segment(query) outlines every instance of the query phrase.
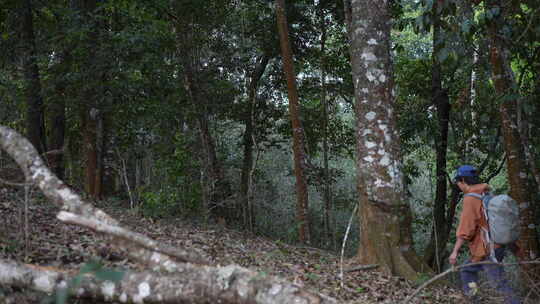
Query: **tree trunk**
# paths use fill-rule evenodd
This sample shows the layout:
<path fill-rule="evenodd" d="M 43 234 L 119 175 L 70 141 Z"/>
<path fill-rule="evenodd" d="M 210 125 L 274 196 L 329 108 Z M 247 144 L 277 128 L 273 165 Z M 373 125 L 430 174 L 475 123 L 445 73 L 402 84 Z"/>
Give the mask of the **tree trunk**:
<path fill-rule="evenodd" d="M 92 194 L 93 197 L 97 199 L 103 199 L 103 181 L 105 165 L 104 164 L 104 160 L 106 145 L 105 147 L 107 131 L 106 124 L 106 120 L 104 111 L 101 111 L 98 115 L 97 119 L 96 130 L 96 169 L 94 186 L 94 191 Z"/>
<path fill-rule="evenodd" d="M 18 164 L 28 181 L 39 187 L 46 197 L 61 210 L 55 217 L 66 224 L 78 225 L 99 233 L 111 248 L 126 255 L 139 265 L 138 271 L 125 271 L 121 279 L 114 282 L 110 280 L 98 280 L 91 274 L 78 276 L 81 281 L 74 296 L 109 302 L 138 303 L 252 303 L 268 304 L 289 303 L 316 303 L 325 304 L 336 303 L 335 299 L 303 289 L 298 286 L 275 277 L 266 275 L 234 265 L 219 267 L 211 267 L 200 251 L 193 248 L 180 249 L 149 238 L 144 235 L 122 227 L 119 222 L 101 210 L 85 202 L 50 171 L 45 165 L 37 152 L 28 141 L 13 130 L 0 125 L 0 148 L 8 153 Z M 51 294 L 65 289 L 69 282 L 74 282 L 73 271 L 56 270 L 52 267 L 41 267 L 0 259 L 0 285 L 35 290 Z"/>
<path fill-rule="evenodd" d="M 97 146 L 97 122 L 98 110 L 93 107 L 89 109 L 82 107 L 84 108 L 81 114 L 83 133 L 83 152 L 86 158 L 85 173 L 85 190 L 92 198 L 96 188 L 98 159 Z"/>
<path fill-rule="evenodd" d="M 22 5 L 23 10 L 22 31 L 22 37 L 26 53 L 23 62 L 23 66 L 25 81 L 25 96 L 27 109 L 26 112 L 26 134 L 31 143 L 34 145 L 40 154 L 46 151 L 43 100 L 41 94 L 41 84 L 38 64 L 33 22 L 33 6 L 31 0 L 23 0 Z"/>
<path fill-rule="evenodd" d="M 83 152 L 86 163 L 84 170 L 85 182 L 85 190 L 87 194 L 96 199 L 100 199 L 101 184 L 102 180 L 101 176 L 102 172 L 101 165 L 101 151 L 102 147 L 100 142 L 102 137 L 101 131 L 103 115 L 99 100 L 101 94 L 98 93 L 98 85 L 96 79 L 96 72 L 97 53 L 96 48 L 99 47 L 99 37 L 100 23 L 96 21 L 94 15 L 97 5 L 97 0 L 89 0 L 75 3 L 76 9 L 80 11 L 84 25 L 92 28 L 84 42 L 88 48 L 88 54 L 83 66 L 85 75 L 84 78 L 88 85 L 83 90 L 82 95 L 83 101 L 80 102 L 79 108 L 80 113 L 83 142 Z"/>
<path fill-rule="evenodd" d="M 533 260 L 539 257 L 539 245 L 534 216 L 534 207 L 532 198 L 527 188 L 527 168 L 517 123 L 518 99 L 514 93 L 517 89 L 513 72 L 511 68 L 509 51 L 502 38 L 505 34 L 501 31 L 506 22 L 508 3 L 498 0 L 486 0 L 486 9 L 500 10 L 500 13 L 495 16 L 489 25 L 490 49 L 490 57 L 492 68 L 492 77 L 495 89 L 500 99 L 500 116 L 502 129 L 504 149 L 507 155 L 507 165 L 508 181 L 510 185 L 510 194 L 518 203 L 520 207 L 521 233 L 519 244 L 524 251 L 527 260 Z M 540 268 L 533 264 L 523 264 L 522 269 L 537 279 L 540 272 Z"/>
<path fill-rule="evenodd" d="M 204 204 L 209 216 L 222 220 L 226 220 L 234 215 L 228 206 L 225 206 L 225 199 L 230 196 L 231 192 L 230 186 L 225 178 L 221 164 L 217 156 L 214 139 L 210 131 L 209 124 L 207 103 L 201 93 L 199 88 L 195 82 L 194 75 L 194 70 L 190 63 L 185 63 L 185 71 L 184 84 L 192 105 L 196 112 L 196 119 L 199 130 L 199 134 L 202 146 L 202 155 L 200 156 L 205 168 L 202 178 Z"/>
<path fill-rule="evenodd" d="M 289 104 L 289 112 L 292 126 L 293 138 L 293 147 L 296 183 L 297 211 L 297 217 L 299 228 L 299 241 L 303 243 L 310 243 L 310 233 L 309 229 L 310 225 L 309 214 L 307 181 L 305 176 L 306 160 L 306 156 L 304 146 L 304 133 L 300 119 L 300 108 L 293 63 L 293 57 L 289 38 L 288 25 L 285 10 L 285 0 L 276 0 L 276 5 L 277 23 L 279 32 L 284 72 L 287 80 L 287 84 Z"/>
<path fill-rule="evenodd" d="M 324 174 L 323 197 L 323 207 L 324 205 L 323 216 L 324 236 L 326 239 L 327 247 L 333 248 L 335 244 L 333 234 L 330 215 L 332 206 L 331 201 L 331 183 L 332 183 L 330 175 L 329 160 L 328 133 L 328 126 L 329 120 L 327 92 L 326 77 L 326 48 L 327 32 L 326 15 L 323 6 L 323 2 L 319 2 L 320 8 L 318 12 L 320 21 L 321 37 L 321 63 L 321 74 L 320 78 L 321 86 L 321 104 L 323 116 L 322 122 L 323 134 L 323 166 Z"/>
<path fill-rule="evenodd" d="M 442 86 L 442 70 L 440 61 L 438 59 L 438 54 L 442 48 L 440 38 L 441 30 L 441 22 L 439 10 L 439 1 L 434 1 L 432 9 L 433 35 L 432 74 L 432 103 L 436 106 L 439 131 L 438 136 L 435 137 L 436 163 L 436 193 L 433 214 L 433 228 L 431 232 L 431 238 L 424 255 L 424 260 L 430 267 L 438 272 L 442 272 L 444 253 L 448 236 L 448 231 L 446 231 L 446 223 L 448 219 L 446 218 L 447 196 L 447 176 L 446 169 L 450 107 L 449 99 L 445 89 Z"/>
<path fill-rule="evenodd" d="M 51 153 L 47 154 L 47 160 L 50 168 L 60 179 L 64 178 L 64 148 L 66 119 L 65 112 L 65 98 L 62 86 L 57 89 L 57 99 L 51 102 L 48 108 L 48 124 L 49 133 L 47 146 Z"/>
<path fill-rule="evenodd" d="M 390 6 L 387 1 L 369 0 L 361 0 L 350 3 L 352 11 L 350 26 L 352 72 L 355 89 L 355 103 L 357 150 L 357 170 L 359 201 L 360 242 L 358 252 L 359 262 L 366 264 L 378 264 L 385 272 L 415 280 L 421 271 L 428 272 L 429 268 L 418 258 L 413 248 L 410 222 L 412 217 L 405 196 L 399 138 L 396 128 L 394 109 L 394 91 L 393 74 L 390 53 L 390 35 L 391 25 Z"/>
<path fill-rule="evenodd" d="M 250 231 L 253 231 L 253 212 L 249 195 L 250 194 L 251 176 L 250 171 L 251 173 L 253 165 L 254 125 L 257 90 L 260 81 L 268 64 L 270 58 L 268 54 L 263 54 L 257 64 L 251 75 L 247 89 L 248 94 L 245 115 L 244 119 L 245 123 L 245 129 L 243 137 L 243 143 L 244 147 L 243 156 L 243 161 L 241 175 L 241 198 L 243 213 L 243 226 Z"/>

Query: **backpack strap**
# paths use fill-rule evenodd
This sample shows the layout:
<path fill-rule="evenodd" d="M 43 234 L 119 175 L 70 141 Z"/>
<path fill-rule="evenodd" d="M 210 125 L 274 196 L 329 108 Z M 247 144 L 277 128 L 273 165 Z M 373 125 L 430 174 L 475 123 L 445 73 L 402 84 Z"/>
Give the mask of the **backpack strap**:
<path fill-rule="evenodd" d="M 488 206 L 490 198 L 492 197 L 489 192 L 485 195 L 483 195 L 475 193 L 469 193 L 464 195 L 464 197 L 468 196 L 476 198 L 481 200 L 482 201 L 483 211 L 484 216 L 489 228 Z M 488 245 L 489 255 L 490 260 L 497 263 L 498 261 L 495 255 L 495 250 L 494 252 L 495 244 L 490 236 L 490 232 L 488 227 L 488 229 L 481 227 L 481 231 L 483 232 L 484 239 Z"/>
<path fill-rule="evenodd" d="M 474 193 L 468 193 L 464 195 L 464 197 L 468 196 L 477 198 L 481 200 L 483 200 L 484 196 L 480 194 Z"/>

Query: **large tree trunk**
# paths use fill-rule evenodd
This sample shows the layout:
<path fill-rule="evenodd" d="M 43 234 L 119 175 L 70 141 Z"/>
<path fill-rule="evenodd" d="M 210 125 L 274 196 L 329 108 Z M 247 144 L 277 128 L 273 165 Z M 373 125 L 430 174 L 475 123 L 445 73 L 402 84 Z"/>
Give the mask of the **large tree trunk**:
<path fill-rule="evenodd" d="M 33 8 L 31 0 L 23 0 L 21 4 L 23 9 L 22 32 L 22 37 L 24 45 L 25 54 L 23 64 L 25 82 L 26 116 L 26 135 L 39 152 L 42 153 L 46 151 L 43 100 L 41 94 L 41 84 L 37 59 L 37 55 L 34 32 L 33 19 Z"/>
<path fill-rule="evenodd" d="M 306 156 L 304 146 L 304 133 L 300 118 L 300 108 L 293 62 L 293 57 L 289 38 L 288 25 L 285 10 L 285 0 L 276 0 L 276 5 L 277 23 L 279 32 L 284 72 L 287 80 L 287 84 L 289 104 L 289 112 L 292 126 L 294 162 L 295 166 L 297 207 L 297 218 L 299 226 L 299 242 L 310 243 L 310 235 L 309 226 L 310 228 L 307 181 L 305 174 L 306 164 Z"/>
<path fill-rule="evenodd" d="M 503 39 L 502 29 L 506 22 L 509 7 L 509 3 L 499 0 L 486 0 L 486 9 L 500 10 L 500 13 L 495 16 L 489 25 L 490 49 L 490 54 L 492 69 L 492 77 L 495 89 L 500 99 L 500 114 L 504 146 L 507 156 L 507 170 L 510 187 L 510 195 L 520 204 L 521 234 L 519 245 L 523 248 L 526 260 L 533 260 L 539 257 L 539 247 L 538 236 L 536 232 L 533 201 L 528 189 L 527 168 L 517 122 L 518 99 L 514 93 L 517 89 L 514 74 L 511 68 L 509 51 Z M 523 264 L 522 269 L 537 279 L 540 274 L 540 268 L 533 264 Z"/>
<path fill-rule="evenodd" d="M 269 62 L 270 56 L 264 53 L 257 62 L 257 64 L 251 75 L 247 89 L 248 94 L 244 119 L 245 125 L 245 129 L 243 137 L 243 144 L 244 146 L 240 188 L 241 192 L 241 198 L 243 213 L 243 224 L 245 228 L 251 231 L 253 230 L 253 209 L 250 201 L 251 185 L 251 173 L 253 169 L 253 155 L 255 114 L 257 90 L 260 81 Z"/>
<path fill-rule="evenodd" d="M 394 91 L 393 74 L 390 53 L 390 33 L 391 27 L 390 6 L 387 1 L 369 0 L 359 0 L 352 3 L 350 28 L 352 72 L 355 89 L 355 103 L 357 150 L 357 173 L 360 209 L 359 213 L 360 231 L 360 242 L 357 256 L 362 264 L 378 264 L 385 272 L 411 279 L 417 279 L 419 271 L 429 271 L 429 267 L 422 268 L 423 264 L 414 251 L 412 244 L 411 227 L 411 214 L 408 206 L 405 202 L 406 198 L 404 188 L 400 150 L 400 141 L 396 127 L 394 108 Z"/>
<path fill-rule="evenodd" d="M 436 162 L 436 193 L 433 214 L 434 215 L 430 241 L 425 251 L 424 259 L 429 266 L 440 273 L 444 264 L 444 252 L 446 248 L 446 243 L 448 239 L 448 231 L 446 231 L 446 222 L 449 220 L 446 218 L 447 196 L 447 178 L 446 167 L 449 125 L 450 111 L 450 105 L 448 95 L 446 91 L 442 86 L 442 72 L 441 63 L 438 59 L 438 54 L 442 48 L 440 38 L 441 30 L 440 2 L 434 1 L 432 9 L 433 35 L 432 72 L 432 103 L 436 106 L 439 131 L 435 138 Z"/>

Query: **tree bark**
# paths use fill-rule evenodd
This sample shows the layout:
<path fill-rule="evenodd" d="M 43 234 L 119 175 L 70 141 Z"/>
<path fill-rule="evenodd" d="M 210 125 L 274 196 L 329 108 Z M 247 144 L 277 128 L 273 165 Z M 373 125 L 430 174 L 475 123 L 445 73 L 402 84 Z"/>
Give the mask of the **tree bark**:
<path fill-rule="evenodd" d="M 47 146 L 50 151 L 58 151 L 58 153 L 47 153 L 47 161 L 52 171 L 61 179 L 64 177 L 64 145 L 66 121 L 65 110 L 65 100 L 63 94 L 63 88 L 57 88 L 57 99 L 50 103 L 48 113 L 48 125 L 49 133 Z"/>
<path fill-rule="evenodd" d="M 539 257 L 539 244 L 534 215 L 534 207 L 532 198 L 528 190 L 527 171 L 524 153 L 517 124 L 517 112 L 519 99 L 512 93 L 517 92 L 516 81 L 510 63 L 510 54 L 503 38 L 502 28 L 506 23 L 509 3 L 499 0 L 485 0 L 486 9 L 499 10 L 499 14 L 495 15 L 487 27 L 490 39 L 490 57 L 492 68 L 492 77 L 495 89 L 501 99 L 499 108 L 502 130 L 504 149 L 507 155 L 507 171 L 510 188 L 510 194 L 518 203 L 520 207 L 521 233 L 519 245 L 524 250 L 526 260 L 533 260 Z M 540 274 L 540 268 L 534 265 L 524 264 L 521 269 L 536 277 Z"/>
<path fill-rule="evenodd" d="M 99 110 L 94 107 L 88 108 L 84 105 L 81 114 L 83 133 L 83 149 L 86 160 L 85 169 L 85 190 L 90 196 L 94 197 L 96 186 L 98 167 L 97 134 L 97 130 Z"/>
<path fill-rule="evenodd" d="M 293 62 L 293 56 L 289 36 L 288 25 L 285 10 L 285 0 L 276 0 L 276 6 L 277 24 L 279 32 L 282 55 L 284 73 L 287 80 L 289 111 L 291 121 L 293 137 L 293 143 L 294 163 L 296 182 L 297 212 L 297 219 L 299 227 L 299 241 L 303 243 L 310 243 L 310 232 L 309 205 L 307 184 L 307 180 L 305 175 L 306 163 L 306 157 L 304 143 L 304 133 L 300 118 L 300 107 Z"/>
<path fill-rule="evenodd" d="M 378 264 L 385 272 L 415 280 L 421 271 L 428 272 L 429 268 L 419 258 L 413 250 L 410 221 L 412 217 L 405 196 L 400 149 L 400 141 L 396 126 L 394 110 L 394 91 L 393 74 L 390 53 L 390 32 L 391 28 L 390 5 L 388 1 L 368 0 L 361 0 L 350 3 L 352 10 L 349 35 L 351 39 L 351 56 L 355 97 L 357 152 L 357 172 L 359 199 L 360 242 L 358 252 L 359 261 L 364 264 Z"/>
<path fill-rule="evenodd" d="M 440 3 L 434 0 L 432 10 L 433 33 L 432 76 L 432 103 L 436 106 L 438 123 L 438 133 L 435 138 L 436 162 L 436 193 L 433 214 L 433 226 L 430 241 L 425 251 L 424 259 L 429 266 L 438 272 L 442 272 L 444 253 L 448 236 L 446 229 L 446 223 L 448 219 L 446 218 L 447 196 L 447 173 L 446 169 L 450 108 L 449 98 L 446 91 L 442 86 L 442 67 L 437 55 L 442 50 L 440 38 L 442 27 L 441 29 Z"/>
<path fill-rule="evenodd" d="M 324 172 L 323 199 L 323 219 L 324 235 L 328 247 L 331 248 L 335 245 L 332 229 L 331 220 L 331 210 L 332 206 L 331 201 L 332 192 L 331 185 L 331 181 L 329 164 L 328 129 L 329 118 L 326 79 L 326 47 L 327 33 L 326 14 L 324 10 L 324 2 L 319 2 L 318 18 L 319 18 L 321 34 L 320 48 L 321 54 L 320 68 L 321 72 L 320 80 L 321 84 L 321 105 L 323 116 L 322 122 L 323 134 L 323 168 Z"/>
<path fill-rule="evenodd" d="M 251 75 L 247 89 L 248 94 L 247 98 L 246 109 L 244 120 L 245 124 L 245 130 L 243 136 L 243 144 L 244 148 L 243 155 L 243 159 L 241 175 L 241 198 L 243 213 L 243 223 L 244 227 L 251 231 L 253 230 L 253 210 L 250 201 L 251 174 L 250 173 L 253 167 L 253 155 L 255 114 L 257 91 L 259 83 L 269 62 L 270 56 L 264 53 L 257 62 L 257 64 Z"/>
<path fill-rule="evenodd" d="M 120 282 L 100 281 L 89 275 L 84 276 L 81 285 L 75 292 L 75 296 L 126 303 L 169 303 L 337 303 L 334 299 L 304 290 L 298 286 L 274 277 L 265 275 L 234 265 L 219 267 L 211 267 L 196 249 L 190 248 L 184 250 L 172 247 L 120 226 L 117 221 L 101 210 L 85 202 L 50 171 L 29 141 L 10 128 L 0 126 L 0 148 L 8 153 L 17 163 L 30 183 L 36 184 L 50 200 L 63 210 L 58 213 L 57 218 L 65 223 L 79 225 L 101 233 L 112 248 L 116 248 L 144 266 L 145 270 L 139 271 L 126 271 Z M 69 272 L 18 263 L 0 259 L 0 284 L 31 289 L 51 293 L 65 287 L 76 276 Z"/>
<path fill-rule="evenodd" d="M 183 272 L 178 274 L 166 274 L 150 271 L 127 271 L 123 274 L 123 278 L 120 282 L 102 281 L 91 275 L 84 275 L 80 284 L 73 292 L 75 298 L 85 298 L 110 302 L 133 303 L 226 303 L 235 304 L 261 303 L 269 304 L 292 303 L 336 303 L 336 301 L 325 296 L 305 291 L 295 285 L 274 277 L 266 276 L 260 274 L 235 265 L 221 267 L 207 267 L 187 266 Z M 76 275 L 62 270 L 19 263 L 0 259 L 0 283 L 20 288 L 28 288 L 50 294 L 61 289 L 65 289 L 68 283 L 73 281 Z"/>
<path fill-rule="evenodd" d="M 208 111 L 207 102 L 204 100 L 199 87 L 195 82 L 193 68 L 188 62 L 185 66 L 185 72 L 184 83 L 192 105 L 196 110 L 196 119 L 199 130 L 203 153 L 200 157 L 205 167 L 204 171 L 203 182 L 205 202 L 205 206 L 209 215 L 222 220 L 226 220 L 233 216 L 232 210 L 226 206 L 224 202 L 231 192 L 230 186 L 224 175 L 221 163 L 218 158 L 215 146 L 215 142 L 209 127 Z"/>
<path fill-rule="evenodd" d="M 37 61 L 37 55 L 33 21 L 33 6 L 31 0 L 23 0 L 22 5 L 23 12 L 22 29 L 22 37 L 26 53 L 24 57 L 23 64 L 24 75 L 26 84 L 25 83 L 26 117 L 26 134 L 28 138 L 40 153 L 44 153 L 47 149 L 46 147 L 45 132 L 43 99 L 41 93 L 41 83 Z"/>
<path fill-rule="evenodd" d="M 102 147 L 100 142 L 102 121 L 104 113 L 99 101 L 99 96 L 97 82 L 95 78 L 102 71 L 96 71 L 96 64 L 98 60 L 96 48 L 99 47 L 99 36 L 100 24 L 93 15 L 97 6 L 97 0 L 88 0 L 76 4 L 78 9 L 82 15 L 85 25 L 92 28 L 84 42 L 88 48 L 88 52 L 86 60 L 83 64 L 84 74 L 84 78 L 88 85 L 83 88 L 82 96 L 84 99 L 80 104 L 79 114 L 82 122 L 83 152 L 86 163 L 84 168 L 85 182 L 85 191 L 92 197 L 96 199 L 100 199 L 101 184 L 102 180 L 101 176 L 102 172 L 100 154 Z"/>

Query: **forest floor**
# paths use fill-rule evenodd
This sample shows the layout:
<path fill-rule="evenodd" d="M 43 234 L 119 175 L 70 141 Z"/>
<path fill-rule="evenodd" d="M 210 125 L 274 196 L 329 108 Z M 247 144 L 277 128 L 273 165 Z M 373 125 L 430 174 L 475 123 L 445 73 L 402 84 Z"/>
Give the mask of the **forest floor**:
<path fill-rule="evenodd" d="M 196 248 L 204 252 L 215 265 L 237 264 L 258 271 L 282 277 L 312 290 L 334 297 L 341 303 L 400 303 L 416 290 L 419 282 L 409 282 L 401 278 L 385 275 L 375 269 L 346 272 L 342 283 L 340 278 L 341 260 L 339 256 L 329 252 L 314 248 L 293 246 L 282 242 L 256 236 L 214 225 L 201 226 L 185 220 L 163 220 L 155 221 L 138 215 L 119 203 L 101 202 L 98 206 L 121 222 L 124 226 L 160 241 L 182 248 Z M 98 257 L 105 266 L 113 268 L 135 267 L 129 261 L 115 254 L 92 232 L 76 226 L 66 226 L 55 218 L 58 209 L 39 195 L 34 195 L 27 205 L 24 201 L 24 193 L 9 193 L 0 186 L 0 258 L 7 258 L 34 264 L 50 266 L 65 269 L 77 269 L 94 258 Z M 461 293 L 455 289 L 443 286 L 430 286 L 421 290 L 411 303 L 465 303 Z M 40 295 L 26 291 L 15 291 L 0 287 L 0 304 L 3 296 L 7 303 L 39 303 Z M 346 270 L 354 266 L 353 260 L 347 260 L 343 266 Z M 485 303 L 501 303 L 492 297 Z M 456 276 L 452 274 L 454 281 Z"/>

